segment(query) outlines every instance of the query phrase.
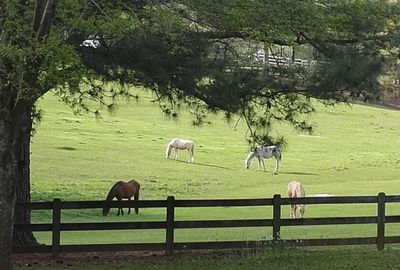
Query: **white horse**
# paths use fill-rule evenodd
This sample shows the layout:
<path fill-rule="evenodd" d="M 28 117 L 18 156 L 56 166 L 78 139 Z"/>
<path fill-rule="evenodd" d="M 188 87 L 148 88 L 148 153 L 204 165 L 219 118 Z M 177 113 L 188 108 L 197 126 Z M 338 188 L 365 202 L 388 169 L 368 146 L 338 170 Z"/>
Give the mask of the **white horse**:
<path fill-rule="evenodd" d="M 288 193 L 289 198 L 298 198 L 305 197 L 305 191 L 301 183 L 297 181 L 293 181 L 288 184 L 287 194 Z M 305 210 L 305 205 L 303 204 L 292 204 L 291 207 L 290 211 L 290 215 L 292 218 L 296 218 L 297 214 L 297 209 L 299 212 L 300 218 L 303 218 Z"/>
<path fill-rule="evenodd" d="M 252 159 L 256 157 L 258 160 L 258 170 L 261 170 L 261 164 L 262 166 L 264 171 L 265 171 L 265 167 L 264 158 L 266 159 L 274 157 L 276 162 L 274 173 L 277 174 L 279 169 L 281 158 L 282 156 L 280 148 L 277 146 L 258 146 L 250 152 L 247 156 L 245 160 L 245 168 L 249 170 L 251 163 Z"/>
<path fill-rule="evenodd" d="M 170 156 L 173 148 L 175 152 L 174 159 L 178 159 L 178 151 L 181 150 L 187 149 L 189 153 L 189 158 L 188 162 L 194 162 L 194 142 L 190 140 L 183 139 L 177 138 L 173 138 L 169 143 L 166 149 L 166 156 L 167 160 Z"/>

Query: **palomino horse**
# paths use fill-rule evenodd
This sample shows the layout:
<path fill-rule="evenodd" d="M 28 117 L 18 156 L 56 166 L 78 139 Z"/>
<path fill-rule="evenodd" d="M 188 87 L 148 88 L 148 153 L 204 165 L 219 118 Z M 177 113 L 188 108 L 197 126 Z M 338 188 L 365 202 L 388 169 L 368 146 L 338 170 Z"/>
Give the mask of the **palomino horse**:
<path fill-rule="evenodd" d="M 305 197 L 305 191 L 301 183 L 297 181 L 293 181 L 288 184 L 288 188 L 287 192 L 289 197 L 292 198 L 298 198 Z M 299 210 L 300 219 L 301 218 L 303 218 L 305 210 L 305 205 L 303 204 L 291 204 L 290 215 L 292 218 L 296 218 L 297 214 L 297 210 Z"/>
<path fill-rule="evenodd" d="M 174 159 L 178 159 L 178 151 L 181 150 L 187 149 L 189 153 L 189 158 L 188 162 L 194 162 L 194 142 L 190 140 L 183 139 L 177 138 L 173 138 L 169 143 L 166 149 L 166 157 L 167 159 L 170 157 L 172 149 L 174 149 L 175 155 L 174 154 Z"/>
<path fill-rule="evenodd" d="M 255 148 L 248 154 L 248 155 L 245 160 L 245 168 L 248 169 L 250 168 L 251 162 L 253 158 L 257 158 L 258 160 L 258 170 L 261 170 L 261 164 L 263 168 L 264 171 L 265 169 L 264 157 L 266 159 L 274 157 L 276 161 L 276 164 L 274 172 L 275 174 L 278 173 L 280 163 L 282 155 L 281 152 L 280 148 L 277 146 L 259 146 Z"/>
<path fill-rule="evenodd" d="M 135 201 L 138 201 L 139 199 L 140 184 L 135 180 L 131 180 L 127 182 L 121 181 L 119 181 L 113 185 L 113 186 L 110 190 L 107 196 L 106 201 L 110 201 L 114 199 L 112 198 L 117 198 L 118 201 L 120 201 L 124 198 L 126 198 L 130 201 L 133 196 Z M 110 209 L 109 207 L 105 207 L 102 212 L 103 216 L 107 216 L 108 212 L 109 214 Z M 120 207 L 119 206 L 117 215 L 120 216 L 120 212 L 123 216 L 124 214 L 122 207 Z M 135 213 L 137 214 L 139 213 L 139 209 L 135 206 Z M 129 207 L 128 214 L 130 214 L 131 210 Z"/>

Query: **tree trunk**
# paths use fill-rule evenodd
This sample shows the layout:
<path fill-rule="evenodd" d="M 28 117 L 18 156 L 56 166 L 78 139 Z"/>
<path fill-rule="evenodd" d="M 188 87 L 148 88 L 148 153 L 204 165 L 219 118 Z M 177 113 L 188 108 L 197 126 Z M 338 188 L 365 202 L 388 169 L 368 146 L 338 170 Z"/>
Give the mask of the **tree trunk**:
<path fill-rule="evenodd" d="M 31 198 L 30 195 L 30 140 L 33 121 L 31 114 L 33 105 L 29 103 L 21 102 L 19 106 L 14 106 L 13 113 L 21 117 L 18 122 L 13 119 L 14 123 L 19 123 L 14 128 L 14 136 L 18 138 L 16 148 L 16 158 L 14 161 L 16 173 L 15 171 L 16 204 L 20 204 L 29 203 Z M 34 16 L 32 26 L 33 35 L 37 38 L 42 38 L 50 32 L 51 20 L 53 19 L 57 0 L 36 0 Z M 32 232 L 15 232 L 13 236 L 13 245 L 37 245 L 38 243 Z M 31 212 L 28 207 L 15 207 L 15 215 L 14 220 L 15 224 L 31 224 Z M 28 81 L 30 86 L 37 86 L 37 81 L 38 73 L 35 71 L 29 71 Z M 29 64 L 30 68 L 39 66 L 39 59 L 35 58 Z"/>
<path fill-rule="evenodd" d="M 12 170 L 10 170 L 8 164 L 2 163 L 0 170 L 0 236 L 0 264 L 2 270 L 12 269 L 11 260 L 11 255 L 13 224 L 13 206 L 15 198 L 14 194 L 13 185 L 13 179 L 14 179 Z M 4 157 L 4 151 L 0 149 L 0 153 L 2 160 Z M 2 135 L 0 131 L 0 136 Z"/>
<path fill-rule="evenodd" d="M 14 190 L 15 186 L 15 173 L 13 153 L 13 132 L 11 114 L 10 110 L 5 109 L 1 103 L 0 108 L 0 265 L 2 270 L 12 269 L 11 261 L 12 247 L 13 224 L 14 218 L 15 192 Z"/>
<path fill-rule="evenodd" d="M 32 106 L 20 101 L 12 100 L 11 96 L 0 95 L 0 187 L 0 270 L 7 270 L 12 269 L 11 259 L 12 251 L 12 244 L 16 196 L 17 183 L 21 183 L 28 178 L 24 178 L 29 171 L 29 159 L 25 161 L 26 154 L 20 151 L 26 148 L 26 142 L 29 138 L 31 125 L 27 134 L 27 123 L 32 123 L 31 116 Z M 29 182 L 23 184 L 28 186 Z M 27 155 L 29 155 L 29 146 Z M 23 164 L 20 160 L 24 160 Z"/>
<path fill-rule="evenodd" d="M 28 203 L 31 201 L 30 190 L 30 142 L 32 126 L 32 117 L 27 117 L 23 122 L 21 138 L 21 144 L 19 149 L 18 162 L 16 174 L 16 201 L 17 205 L 15 209 L 14 218 L 14 224 L 31 224 L 31 212 L 29 208 L 19 207 L 18 208 L 18 204 Z M 25 232 L 14 232 L 13 241 L 13 245 L 39 245 L 36 239 L 31 231 Z"/>

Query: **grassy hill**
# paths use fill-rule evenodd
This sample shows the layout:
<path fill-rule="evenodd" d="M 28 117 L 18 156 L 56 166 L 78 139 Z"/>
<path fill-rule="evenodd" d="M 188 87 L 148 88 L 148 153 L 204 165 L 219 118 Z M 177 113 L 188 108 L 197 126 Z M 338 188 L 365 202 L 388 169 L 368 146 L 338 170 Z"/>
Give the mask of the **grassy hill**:
<path fill-rule="evenodd" d="M 290 147 L 284 152 L 279 175 L 273 175 L 274 160 L 265 160 L 268 171 L 259 173 L 255 159 L 249 171 L 244 168 L 244 158 L 250 150 L 245 141 L 245 125 L 240 122 L 235 131 L 232 124 L 227 124 L 220 115 L 211 116 L 212 125 L 199 128 L 191 126 L 191 116 L 186 112 L 176 121 L 165 118 L 148 93 L 143 92 L 138 103 L 120 103 L 114 115 L 103 113 L 101 120 L 89 115 L 73 115 L 70 109 L 58 101 L 56 97 L 49 95 L 38 104 L 43 111 L 43 118 L 33 139 L 31 168 L 33 201 L 50 200 L 57 198 L 64 200 L 103 200 L 114 181 L 134 178 L 142 184 L 142 199 L 163 199 L 172 194 L 178 199 L 189 198 L 264 198 L 280 192 L 285 197 L 287 184 L 293 180 L 302 181 L 308 197 L 318 194 L 343 195 L 375 195 L 381 191 L 390 194 L 400 194 L 400 111 L 359 105 L 328 107 L 318 106 L 318 111 L 309 119 L 315 124 L 316 132 L 313 136 L 296 133 L 288 126 L 278 126 L 277 130 L 287 138 Z M 250 218 L 271 217 L 271 209 L 259 207 L 226 209 L 177 209 L 177 219 Z M 251 229 L 180 230 L 176 235 L 176 240 L 233 239 L 257 239 L 271 237 L 270 229 Z M 346 235 L 361 236 L 375 233 L 375 227 L 367 225 L 310 227 L 300 229 L 283 228 L 284 237 L 294 237 L 301 232 L 301 236 L 313 237 Z M 164 220 L 164 211 L 153 209 L 144 209 L 139 216 L 115 217 L 115 211 L 105 218 L 100 216 L 100 210 L 69 211 L 63 214 L 63 220 L 75 221 L 98 220 Z M 375 205 L 340 206 L 334 205 L 316 206 L 306 206 L 306 216 L 376 215 Z M 99 232 L 85 233 L 85 242 L 139 241 L 143 242 L 163 240 L 163 232 L 140 231 L 140 234 L 108 233 L 98 241 Z M 181 152 L 181 161 L 165 160 L 165 148 L 170 139 L 176 137 L 188 138 L 195 141 L 195 163 L 187 164 L 188 152 Z M 63 233 L 62 243 L 72 243 L 82 240 L 82 233 Z M 33 218 L 36 223 L 51 220 L 48 212 L 35 212 Z M 387 233 L 395 233 L 400 228 L 387 225 Z M 390 205 L 387 210 L 389 214 L 398 214 L 396 207 Z M 48 234 L 40 233 L 39 238 L 45 242 L 49 240 Z M 289 217 L 289 207 L 282 212 L 284 216 Z"/>

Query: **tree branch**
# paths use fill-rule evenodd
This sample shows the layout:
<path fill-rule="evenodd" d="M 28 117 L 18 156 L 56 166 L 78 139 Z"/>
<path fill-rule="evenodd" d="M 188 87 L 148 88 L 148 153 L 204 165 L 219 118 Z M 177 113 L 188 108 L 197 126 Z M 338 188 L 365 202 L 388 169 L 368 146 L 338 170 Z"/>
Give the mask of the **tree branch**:
<path fill-rule="evenodd" d="M 35 14 L 34 25 L 37 24 L 38 17 L 35 17 L 40 13 L 42 14 L 38 16 L 42 18 L 40 18 L 40 22 L 36 32 L 36 38 L 39 38 L 45 36 L 49 33 L 51 24 L 50 24 L 52 17 L 53 19 L 57 0 L 47 0 L 45 5 L 44 6 L 43 12 L 41 12 L 42 11 L 43 5 L 45 0 L 37 0 L 41 2 L 39 5 L 37 1 L 36 3 L 36 7 Z"/>

